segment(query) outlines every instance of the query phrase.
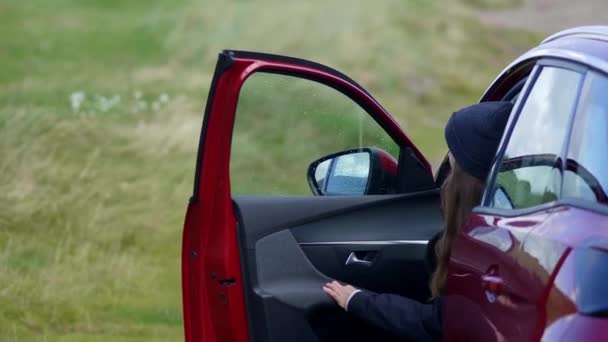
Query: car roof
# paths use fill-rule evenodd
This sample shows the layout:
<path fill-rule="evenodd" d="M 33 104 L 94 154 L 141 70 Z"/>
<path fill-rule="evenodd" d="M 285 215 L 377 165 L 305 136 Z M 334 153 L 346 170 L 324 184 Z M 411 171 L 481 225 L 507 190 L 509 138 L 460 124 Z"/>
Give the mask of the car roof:
<path fill-rule="evenodd" d="M 565 38 L 593 39 L 603 41 L 608 41 L 608 26 L 581 26 L 583 27 L 578 27 L 561 31 L 550 36 L 544 40 L 541 44 L 543 44 L 560 39 Z"/>
<path fill-rule="evenodd" d="M 552 35 L 541 42 L 541 44 L 527 52 L 516 60 L 512 65 L 517 64 L 521 61 L 545 57 L 554 58 L 574 62 L 578 64 L 582 64 L 602 72 L 608 74 L 608 26 L 583 26 L 562 31 Z"/>
<path fill-rule="evenodd" d="M 489 94 L 500 85 L 503 80 L 508 78 L 524 69 L 530 70 L 530 64 L 539 59 L 547 58 L 570 62 L 585 66 L 608 75 L 608 26 L 584 26 L 561 31 L 552 35 L 545 39 L 537 46 L 528 51 L 509 64 L 495 79 L 484 93 L 482 100 L 486 99 Z"/>

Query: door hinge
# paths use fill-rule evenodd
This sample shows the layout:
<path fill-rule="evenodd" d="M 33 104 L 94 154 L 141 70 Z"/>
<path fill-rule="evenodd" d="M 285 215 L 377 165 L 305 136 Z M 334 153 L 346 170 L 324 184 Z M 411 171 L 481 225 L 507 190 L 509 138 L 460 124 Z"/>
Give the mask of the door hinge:
<path fill-rule="evenodd" d="M 236 279 L 234 278 L 228 278 L 230 279 L 225 279 L 219 280 L 219 283 L 221 286 L 228 287 L 232 286 L 236 284 Z"/>
<path fill-rule="evenodd" d="M 219 285 L 223 287 L 230 287 L 236 284 L 236 279 L 234 278 L 229 278 L 227 279 L 222 279 L 218 281 Z M 228 298 L 227 293 L 223 290 L 222 289 L 219 293 L 220 300 L 221 304 L 226 305 L 228 304 Z"/>

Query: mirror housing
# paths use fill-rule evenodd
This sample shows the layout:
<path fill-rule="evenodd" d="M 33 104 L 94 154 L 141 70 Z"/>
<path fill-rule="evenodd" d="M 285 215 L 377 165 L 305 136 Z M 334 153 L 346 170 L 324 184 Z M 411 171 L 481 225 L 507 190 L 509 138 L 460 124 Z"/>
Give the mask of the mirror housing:
<path fill-rule="evenodd" d="M 395 180 L 397 176 L 397 160 L 387 152 L 381 149 L 373 147 L 366 147 L 337 152 L 321 158 L 310 164 L 307 175 L 309 185 L 313 193 L 318 196 L 387 194 L 396 193 Z"/>

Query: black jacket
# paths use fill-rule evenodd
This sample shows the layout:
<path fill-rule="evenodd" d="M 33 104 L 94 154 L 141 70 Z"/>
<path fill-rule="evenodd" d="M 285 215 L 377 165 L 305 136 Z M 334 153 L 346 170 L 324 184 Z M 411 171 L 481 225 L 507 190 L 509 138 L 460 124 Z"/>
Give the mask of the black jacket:
<path fill-rule="evenodd" d="M 363 290 L 354 295 L 348 303 L 347 311 L 362 320 L 393 335 L 409 340 L 416 341 L 439 341 L 442 339 L 441 325 L 441 298 L 433 299 L 429 304 L 423 304 L 408 298 L 391 294 L 378 294 L 368 291 Z"/>

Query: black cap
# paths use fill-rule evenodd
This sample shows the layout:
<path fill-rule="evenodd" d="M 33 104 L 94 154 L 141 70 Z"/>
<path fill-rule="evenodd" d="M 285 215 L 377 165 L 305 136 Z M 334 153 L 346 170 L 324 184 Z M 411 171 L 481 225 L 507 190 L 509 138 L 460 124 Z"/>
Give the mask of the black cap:
<path fill-rule="evenodd" d="M 448 147 L 459 166 L 465 171 L 475 177 L 485 181 L 490 169 L 513 105 L 511 102 L 501 101 L 503 102 L 484 102 L 464 108 L 452 114 L 445 128 L 445 137 Z"/>

